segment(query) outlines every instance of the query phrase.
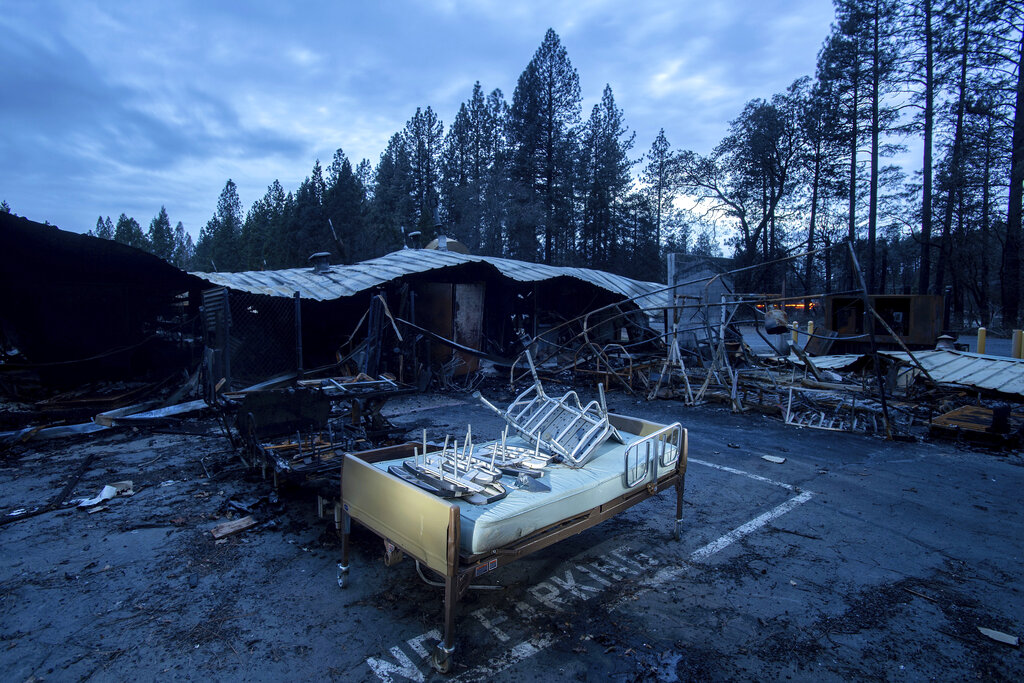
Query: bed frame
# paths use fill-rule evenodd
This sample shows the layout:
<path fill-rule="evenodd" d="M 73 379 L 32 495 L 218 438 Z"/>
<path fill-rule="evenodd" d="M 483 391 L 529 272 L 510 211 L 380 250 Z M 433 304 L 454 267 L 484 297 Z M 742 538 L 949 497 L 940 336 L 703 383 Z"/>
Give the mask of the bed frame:
<path fill-rule="evenodd" d="M 674 538 L 680 537 L 687 454 L 687 432 L 677 423 L 665 426 L 641 419 L 611 414 L 609 418 L 614 428 L 643 438 L 623 448 L 627 484 L 630 488 L 617 497 L 582 513 L 559 521 L 507 545 L 480 553 L 468 554 L 460 548 L 461 523 L 459 506 L 437 497 L 386 472 L 355 454 L 347 454 L 344 459 L 342 482 L 342 556 L 338 568 L 338 585 L 343 588 L 348 585 L 351 521 L 355 520 L 385 540 L 385 565 L 392 566 L 407 555 L 444 577 L 444 638 L 431 653 L 431 665 L 441 673 L 449 672 L 453 660 L 457 606 L 475 578 L 581 532 L 620 513 L 670 487 L 676 489 L 676 513 Z"/>

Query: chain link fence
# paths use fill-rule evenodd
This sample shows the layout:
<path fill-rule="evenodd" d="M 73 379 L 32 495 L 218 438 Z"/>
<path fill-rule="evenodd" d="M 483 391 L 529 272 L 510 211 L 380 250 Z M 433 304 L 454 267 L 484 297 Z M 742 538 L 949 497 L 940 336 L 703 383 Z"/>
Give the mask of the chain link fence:
<path fill-rule="evenodd" d="M 301 322 L 300 300 L 297 293 L 293 298 L 265 296 L 219 288 L 203 291 L 203 315 L 206 349 L 207 382 L 214 385 L 225 379 L 220 391 L 243 388 L 283 374 L 294 373 L 302 368 Z"/>

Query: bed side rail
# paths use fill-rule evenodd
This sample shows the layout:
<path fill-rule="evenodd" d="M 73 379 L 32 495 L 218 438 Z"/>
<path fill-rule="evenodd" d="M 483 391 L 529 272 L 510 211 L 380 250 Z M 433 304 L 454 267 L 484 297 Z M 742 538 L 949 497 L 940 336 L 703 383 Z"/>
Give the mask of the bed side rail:
<path fill-rule="evenodd" d="M 683 452 L 683 430 L 681 424 L 677 422 L 657 430 L 650 434 L 631 444 L 624 451 L 624 481 L 626 488 L 633 488 L 644 483 L 655 483 L 666 469 L 674 469 Z"/>
<path fill-rule="evenodd" d="M 539 383 L 523 391 L 504 411 L 496 407 L 478 392 L 473 395 L 500 416 L 524 439 L 547 453 L 560 456 L 567 467 L 578 468 L 584 466 L 595 454 L 598 447 L 610 437 L 621 440 L 620 435 L 610 423 L 603 402 L 593 401 L 584 406 L 574 390 L 557 399 L 546 395 Z"/>

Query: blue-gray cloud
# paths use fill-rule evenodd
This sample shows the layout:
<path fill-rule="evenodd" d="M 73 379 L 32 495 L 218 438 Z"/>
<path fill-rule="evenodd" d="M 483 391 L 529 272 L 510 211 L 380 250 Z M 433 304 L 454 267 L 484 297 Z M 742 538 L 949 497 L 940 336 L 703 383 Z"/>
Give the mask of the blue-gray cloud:
<path fill-rule="evenodd" d="M 709 151 L 747 100 L 779 92 L 794 79 L 810 72 L 832 15 L 828 0 L 747 0 L 724 4 L 685 0 L 590 1 L 440 0 L 417 2 L 299 4 L 257 0 L 244 6 L 188 0 L 171 4 L 58 1 L 8 5 L 0 19 L 0 85 L 5 99 L 0 111 L 0 195 L 19 213 L 78 231 L 92 228 L 97 214 L 129 213 L 145 224 L 166 203 L 172 221 L 182 220 L 194 234 L 210 216 L 226 178 L 234 178 L 245 205 L 258 198 L 276 177 L 291 189 L 308 173 L 316 157 L 327 163 L 338 146 L 355 159 L 377 160 L 391 134 L 401 129 L 417 107 L 433 106 L 447 126 L 478 79 L 486 90 L 501 88 L 510 99 L 516 80 L 550 26 L 558 32 L 580 74 L 586 114 L 608 82 L 637 137 L 636 155 L 642 153 L 662 126 L 675 147 Z"/>

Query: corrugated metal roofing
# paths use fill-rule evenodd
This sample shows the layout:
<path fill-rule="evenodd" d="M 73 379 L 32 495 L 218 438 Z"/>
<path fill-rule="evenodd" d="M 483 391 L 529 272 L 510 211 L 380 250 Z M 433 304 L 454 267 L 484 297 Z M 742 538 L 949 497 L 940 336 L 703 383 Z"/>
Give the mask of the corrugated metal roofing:
<path fill-rule="evenodd" d="M 256 294 L 291 297 L 298 291 L 301 298 L 324 301 L 347 297 L 404 276 L 471 263 L 486 263 L 508 278 L 522 282 L 535 282 L 561 277 L 571 277 L 631 299 L 638 298 L 640 307 L 668 305 L 668 297 L 663 284 L 635 280 L 602 271 L 582 268 L 560 267 L 501 258 L 434 250 L 409 249 L 393 252 L 381 257 L 351 265 L 334 265 L 326 273 L 316 273 L 310 268 L 230 273 L 195 272 L 191 274 L 216 285 Z"/>
<path fill-rule="evenodd" d="M 1006 357 L 947 350 L 914 351 L 914 356 L 928 372 L 936 383 L 953 384 L 1024 396 L 1024 360 Z M 866 356 L 862 354 L 848 354 L 815 357 L 811 359 L 818 369 L 840 370 L 850 367 Z M 907 352 L 879 351 L 882 355 L 903 361 L 916 366 Z M 794 354 L 788 359 L 797 364 L 803 364 Z"/>
<path fill-rule="evenodd" d="M 915 351 L 914 356 L 937 383 L 957 384 L 1009 394 L 1024 395 L 1024 360 L 1006 357 L 947 350 Z M 912 363 L 907 352 L 880 352 L 889 357 L 896 358 Z"/>
<path fill-rule="evenodd" d="M 865 356 L 862 354 L 845 354 L 843 355 L 832 355 L 811 357 L 811 360 L 817 369 L 841 370 L 853 365 Z M 791 354 L 788 359 L 798 365 L 803 365 L 803 361 L 798 358 L 795 354 Z"/>

